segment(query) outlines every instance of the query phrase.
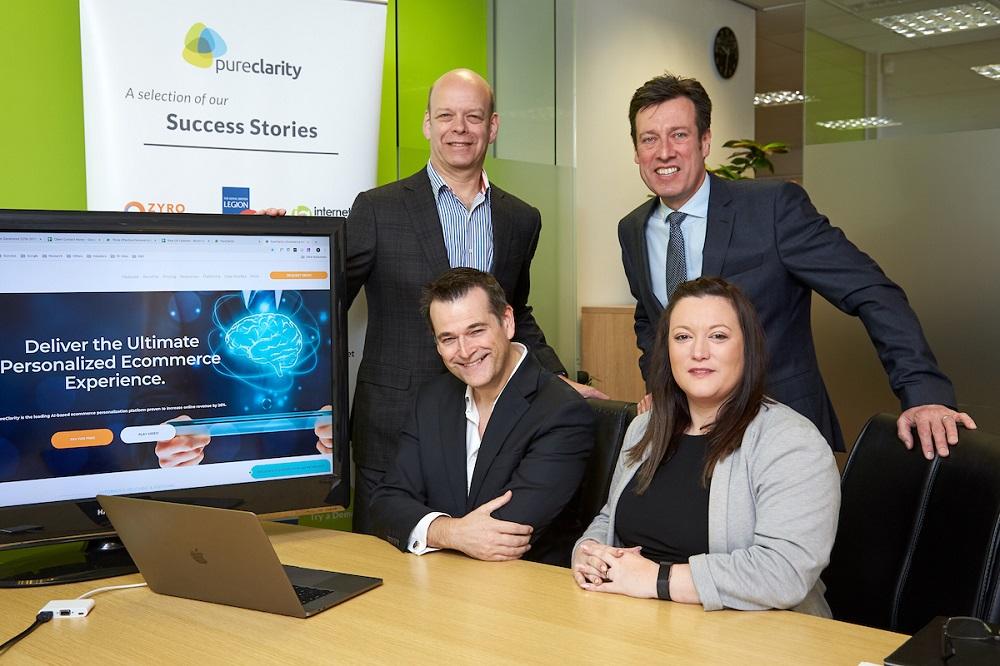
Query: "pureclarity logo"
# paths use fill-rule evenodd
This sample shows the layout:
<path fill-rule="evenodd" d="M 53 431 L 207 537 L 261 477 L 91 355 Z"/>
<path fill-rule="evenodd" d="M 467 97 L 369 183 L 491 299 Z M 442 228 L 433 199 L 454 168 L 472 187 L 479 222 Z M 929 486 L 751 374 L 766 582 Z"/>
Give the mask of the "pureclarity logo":
<path fill-rule="evenodd" d="M 215 59 L 226 53 L 227 49 L 226 43 L 218 33 L 199 21 L 189 29 L 184 40 L 183 58 L 189 63 L 200 68 L 209 68 Z"/>
<path fill-rule="evenodd" d="M 266 76 L 282 76 L 297 80 L 302 72 L 302 66 L 293 64 L 286 61 L 270 62 L 262 58 L 251 60 L 223 59 L 221 56 L 227 53 L 227 45 L 219 33 L 199 22 L 192 25 L 185 36 L 182 54 L 185 60 L 192 65 L 205 69 L 213 67 L 216 74 L 237 73 Z"/>

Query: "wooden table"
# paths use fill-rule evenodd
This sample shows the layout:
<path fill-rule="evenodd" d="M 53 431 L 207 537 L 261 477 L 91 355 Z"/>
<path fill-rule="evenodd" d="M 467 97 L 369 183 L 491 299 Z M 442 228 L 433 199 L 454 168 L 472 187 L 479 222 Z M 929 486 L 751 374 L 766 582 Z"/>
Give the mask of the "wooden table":
<path fill-rule="evenodd" d="M 904 635 L 781 611 L 755 612 L 722 611 L 707 613 L 695 606 L 584 592 L 576 587 L 568 570 L 526 562 L 484 563 L 443 551 L 419 557 L 401 553 L 378 539 L 349 533 L 268 523 L 267 530 L 283 563 L 382 577 L 385 585 L 306 620 L 152 594 L 146 587 L 98 594 L 95 607 L 87 618 L 50 621 L 13 647 L 2 658 L 4 663 L 61 664 L 261 663 L 266 664 L 351 663 L 485 663 L 728 664 L 858 664 L 862 659 L 879 663 L 906 639 Z M 72 598 L 100 586 L 141 581 L 135 576 L 53 587 L 0 591 L 0 635 L 3 641 L 22 630 L 48 600 Z"/>

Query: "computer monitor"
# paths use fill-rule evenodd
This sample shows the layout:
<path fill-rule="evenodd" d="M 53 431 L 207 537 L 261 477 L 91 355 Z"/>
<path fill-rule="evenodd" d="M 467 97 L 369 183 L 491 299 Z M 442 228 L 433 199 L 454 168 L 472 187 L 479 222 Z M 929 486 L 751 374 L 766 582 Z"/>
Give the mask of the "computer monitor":
<path fill-rule="evenodd" d="M 106 539 L 114 532 L 94 498 L 97 494 L 132 495 L 275 514 L 349 502 L 349 485 L 346 320 L 344 298 L 344 219 L 324 218 L 29 211 L 0 211 L 0 551 L 71 541 L 70 555 L 45 547 L 0 553 L 0 587 L 117 575 L 132 566 L 126 555 Z"/>

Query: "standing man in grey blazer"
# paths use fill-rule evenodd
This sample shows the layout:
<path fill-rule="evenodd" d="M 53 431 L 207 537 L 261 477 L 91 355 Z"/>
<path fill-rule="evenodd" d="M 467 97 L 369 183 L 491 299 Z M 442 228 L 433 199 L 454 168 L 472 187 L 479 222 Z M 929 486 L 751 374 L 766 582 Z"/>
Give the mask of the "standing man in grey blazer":
<path fill-rule="evenodd" d="M 356 471 L 354 510 L 354 531 L 370 532 L 369 506 L 372 491 L 394 458 L 409 404 L 422 382 L 446 372 L 419 309 L 421 289 L 450 267 L 468 266 L 494 274 L 514 311 L 515 340 L 524 344 L 543 367 L 560 376 L 586 397 L 606 397 L 597 390 L 570 381 L 555 352 L 546 342 L 528 304 L 531 262 L 539 239 L 541 223 L 539 211 L 491 183 L 482 169 L 488 147 L 495 140 L 499 125 L 492 89 L 481 76 L 464 68 L 444 74 L 432 85 L 422 129 L 431 146 L 428 166 L 407 178 L 360 194 L 352 206 L 347 226 L 347 297 L 350 304 L 364 286 L 368 308 L 368 325 L 352 410 L 352 442 Z"/>
<path fill-rule="evenodd" d="M 801 187 L 790 182 L 726 181 L 706 174 L 705 163 L 711 144 L 711 100 L 702 85 L 694 79 L 665 75 L 652 78 L 635 91 L 628 111 L 638 173 L 655 196 L 621 219 L 618 230 L 625 272 L 636 301 L 635 324 L 642 373 L 645 378 L 657 320 L 678 280 L 717 275 L 737 284 L 756 306 L 766 336 L 769 361 L 767 394 L 811 419 L 835 450 L 844 450 L 842 434 L 819 370 L 811 330 L 811 298 L 814 290 L 845 313 L 862 318 L 903 410 L 897 424 L 899 438 L 910 449 L 915 426 L 925 456 L 948 455 L 948 445 L 958 443 L 957 423 L 973 429 L 976 423 L 966 414 L 954 411 L 956 400 L 952 384 L 939 368 L 902 289 L 822 215 L 818 213 Z"/>

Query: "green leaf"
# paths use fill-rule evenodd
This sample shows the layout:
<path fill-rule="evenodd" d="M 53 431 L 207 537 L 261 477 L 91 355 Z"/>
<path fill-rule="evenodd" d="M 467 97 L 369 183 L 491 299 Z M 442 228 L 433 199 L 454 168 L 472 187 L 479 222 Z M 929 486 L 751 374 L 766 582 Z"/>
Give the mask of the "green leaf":
<path fill-rule="evenodd" d="M 724 147 L 737 149 L 728 156 L 729 162 L 714 169 L 706 169 L 719 177 L 733 180 L 748 179 L 744 172 L 751 168 L 756 173 L 766 168 L 773 174 L 774 167 L 768 156 L 774 154 L 783 154 L 789 151 L 787 144 L 780 142 L 772 142 L 765 144 L 758 143 L 751 139 L 734 139 L 724 142 Z"/>
<path fill-rule="evenodd" d="M 737 180 L 743 177 L 729 165 L 721 165 L 714 169 L 708 169 L 709 172 L 721 178 L 729 180 Z"/>

